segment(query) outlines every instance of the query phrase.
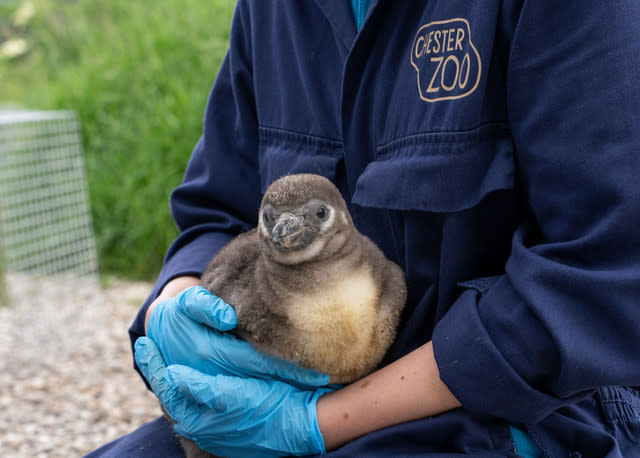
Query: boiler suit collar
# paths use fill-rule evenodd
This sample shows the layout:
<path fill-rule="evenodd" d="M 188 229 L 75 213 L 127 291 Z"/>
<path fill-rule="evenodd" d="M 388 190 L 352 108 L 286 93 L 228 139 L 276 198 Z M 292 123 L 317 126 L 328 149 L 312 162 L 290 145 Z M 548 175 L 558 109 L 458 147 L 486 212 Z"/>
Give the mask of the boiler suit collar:
<path fill-rule="evenodd" d="M 347 50 L 351 49 L 356 36 L 358 32 L 356 25 L 353 20 L 353 14 L 350 1 L 344 0 L 339 1 L 333 0 L 315 0 L 317 4 L 331 25 L 337 35 L 341 40 Z M 371 4 L 367 13 L 367 17 L 371 15 L 376 6 L 382 0 L 371 0 Z"/>

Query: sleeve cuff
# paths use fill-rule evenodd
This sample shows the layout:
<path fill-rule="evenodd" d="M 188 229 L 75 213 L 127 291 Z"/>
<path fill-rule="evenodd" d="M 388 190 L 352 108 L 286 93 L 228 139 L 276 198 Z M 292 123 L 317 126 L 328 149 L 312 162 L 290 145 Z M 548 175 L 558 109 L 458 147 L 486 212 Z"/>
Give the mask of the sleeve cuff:
<path fill-rule="evenodd" d="M 585 396 L 562 399 L 551 396 L 535 389 L 524 380 L 509 363 L 490 335 L 481 317 L 479 303 L 483 291 L 488 289 L 485 284 L 479 287 L 464 283 L 467 288 L 435 328 L 432 341 L 435 356 L 442 380 L 467 410 L 490 415 L 511 421 L 528 424 L 537 422 L 558 408 Z M 516 306 L 522 302 L 510 286 L 507 277 L 503 276 L 491 289 L 491 297 L 497 301 L 496 294 L 500 295 L 500 303 Z M 514 332 L 518 333 L 517 321 L 514 325 Z M 516 322 L 519 316 L 514 313 Z"/>
<path fill-rule="evenodd" d="M 192 275 L 200 276 L 205 271 L 208 264 L 216 253 L 227 243 L 234 237 L 230 235 L 218 232 L 208 232 L 200 235 L 174 252 L 166 259 L 157 281 L 152 292 L 151 302 L 160 292 L 169 281 L 179 276 Z"/>

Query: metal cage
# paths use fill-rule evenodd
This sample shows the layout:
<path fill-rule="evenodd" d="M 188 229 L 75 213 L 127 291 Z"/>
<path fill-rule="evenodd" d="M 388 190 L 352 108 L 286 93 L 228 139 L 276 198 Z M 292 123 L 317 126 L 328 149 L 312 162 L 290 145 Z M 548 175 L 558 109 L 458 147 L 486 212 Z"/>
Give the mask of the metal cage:
<path fill-rule="evenodd" d="M 97 276 L 98 268 L 96 250 L 78 119 L 73 111 L 18 111 L 0 110 L 0 255 L 6 272 L 24 272 L 46 275 L 62 273 Z"/>

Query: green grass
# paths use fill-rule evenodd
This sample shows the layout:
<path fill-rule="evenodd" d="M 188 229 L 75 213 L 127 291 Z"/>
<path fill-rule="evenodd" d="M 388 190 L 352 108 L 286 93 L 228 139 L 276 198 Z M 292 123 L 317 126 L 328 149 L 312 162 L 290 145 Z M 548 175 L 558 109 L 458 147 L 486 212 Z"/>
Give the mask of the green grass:
<path fill-rule="evenodd" d="M 152 279 L 159 270 L 164 252 L 177 233 L 168 211 L 168 197 L 172 188 L 179 184 L 191 151 L 200 134 L 207 96 L 227 47 L 229 26 L 235 2 L 231 0 L 166 0 L 157 3 L 126 0 L 107 0 L 43 1 L 36 2 L 36 15 L 26 27 L 7 29 L 8 15 L 18 5 L 17 1 L 0 4 L 0 27 L 4 25 L 4 35 L 17 35 L 27 38 L 31 50 L 24 56 L 0 62 L 0 103 L 9 102 L 33 109 L 74 109 L 82 122 L 88 180 L 101 272 L 137 279 Z"/>

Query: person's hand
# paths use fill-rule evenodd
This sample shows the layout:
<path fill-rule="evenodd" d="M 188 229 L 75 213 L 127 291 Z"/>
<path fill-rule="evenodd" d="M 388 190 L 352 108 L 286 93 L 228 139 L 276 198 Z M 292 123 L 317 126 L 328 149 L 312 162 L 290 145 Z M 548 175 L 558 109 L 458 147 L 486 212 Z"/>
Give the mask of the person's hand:
<path fill-rule="evenodd" d="M 324 441 L 318 427 L 316 412 L 316 404 L 319 397 L 333 390 L 326 388 L 305 390 L 278 380 L 249 378 L 225 375 L 211 376 L 182 365 L 166 366 L 156 345 L 149 338 L 141 337 L 136 341 L 135 348 L 136 361 L 165 410 L 175 422 L 175 432 L 192 440 L 202 449 L 221 456 L 239 457 L 301 455 L 325 453 Z"/>
<path fill-rule="evenodd" d="M 229 375 L 242 377 L 275 378 L 295 383 L 300 386 L 323 386 L 329 383 L 329 375 L 302 368 L 291 362 L 267 356 L 253 348 L 250 344 L 226 333 L 237 325 L 235 310 L 229 305 L 202 287 L 196 286 L 183 291 L 175 297 L 159 302 L 149 316 L 147 327 L 147 336 L 155 342 L 167 364 L 181 364 L 209 375 Z"/>

